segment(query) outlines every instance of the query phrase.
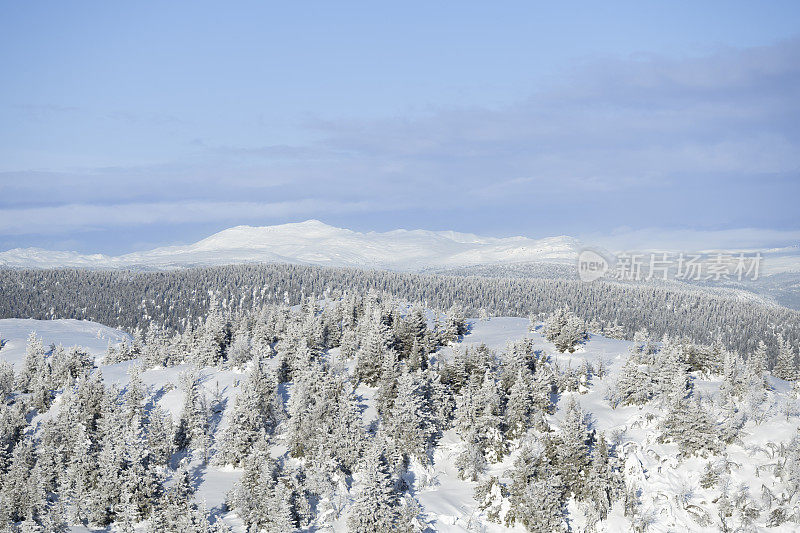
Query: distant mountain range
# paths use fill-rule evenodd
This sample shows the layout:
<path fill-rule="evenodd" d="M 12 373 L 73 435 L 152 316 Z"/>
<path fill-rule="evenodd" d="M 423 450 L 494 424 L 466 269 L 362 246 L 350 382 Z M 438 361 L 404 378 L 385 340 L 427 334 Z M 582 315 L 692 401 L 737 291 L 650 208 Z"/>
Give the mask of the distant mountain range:
<path fill-rule="evenodd" d="M 374 268 L 409 271 L 461 267 L 474 265 L 546 262 L 574 264 L 582 244 L 575 238 L 564 236 L 536 240 L 524 237 L 494 238 L 446 231 L 398 230 L 382 233 L 372 232 L 362 233 L 331 226 L 316 220 L 263 227 L 239 226 L 222 231 L 191 245 L 165 247 L 117 256 L 51 251 L 36 248 L 14 249 L 0 253 L 0 266 L 16 268 L 48 268 L 67 267 L 105 269 L 110 268 L 135 268 L 156 269 L 258 262 L 282 262 L 331 266 Z"/>
<path fill-rule="evenodd" d="M 158 270 L 246 263 L 290 263 L 322 266 L 367 268 L 495 277 L 576 278 L 577 256 L 586 245 L 574 237 L 562 236 L 539 239 L 521 237 L 496 238 L 446 231 L 407 230 L 402 229 L 386 232 L 359 232 L 331 226 L 316 220 L 309 221 L 262 227 L 236 226 L 212 235 L 193 244 L 167 247 L 115 256 L 46 250 L 37 248 L 14 249 L 0 253 L 0 268 L 68 268 Z M 800 310 L 800 251 L 795 247 L 764 251 L 762 278 L 756 282 L 687 283 L 676 281 L 667 284 L 675 288 L 690 289 L 705 285 L 714 292 L 734 291 L 740 295 L 754 294 L 773 302 Z"/>
<path fill-rule="evenodd" d="M 23 268 L 163 269 L 248 263 L 289 263 L 326 266 L 386 269 L 400 271 L 439 271 L 496 267 L 519 273 L 534 271 L 545 277 L 563 277 L 566 268 L 574 266 L 585 243 L 573 237 L 563 236 L 535 239 L 521 236 L 502 238 L 487 237 L 450 231 L 407 230 L 402 229 L 386 232 L 359 232 L 327 225 L 315 219 L 303 222 L 269 226 L 238 226 L 221 231 L 193 244 L 164 247 L 116 256 L 47 250 L 38 248 L 17 248 L 0 253 L 0 267 Z M 762 251 L 762 274 L 800 273 L 800 248 L 790 247 Z M 610 257 L 610 252 L 598 250 Z M 737 254 L 738 250 L 723 253 Z"/>

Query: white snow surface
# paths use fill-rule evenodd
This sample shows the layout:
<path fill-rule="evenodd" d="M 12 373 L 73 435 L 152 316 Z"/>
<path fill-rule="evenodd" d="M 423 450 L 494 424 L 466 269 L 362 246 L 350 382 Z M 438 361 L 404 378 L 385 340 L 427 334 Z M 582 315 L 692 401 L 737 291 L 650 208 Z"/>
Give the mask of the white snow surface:
<path fill-rule="evenodd" d="M 713 520 L 716 507 L 711 501 L 720 494 L 717 489 L 703 489 L 699 482 L 707 459 L 693 458 L 678 461 L 676 445 L 656 443 L 659 409 L 654 405 L 611 408 L 605 396 L 626 359 L 631 343 L 594 335 L 573 354 L 556 354 L 554 346 L 537 332 L 529 332 L 526 318 L 495 318 L 470 320 L 471 330 L 461 343 L 454 343 L 439 350 L 437 357 L 446 359 L 467 345 L 485 344 L 499 353 L 507 342 L 527 337 L 533 339 L 535 347 L 551 355 L 563 367 L 578 367 L 585 359 L 595 364 L 603 360 L 608 371 L 603 379 L 595 378 L 585 393 L 563 393 L 556 413 L 548 417 L 552 425 L 557 427 L 568 398 L 575 397 L 591 420 L 591 427 L 619 436 L 618 452 L 623 460 L 627 480 L 641 487 L 643 508 L 650 519 L 650 532 L 690 531 L 707 532 L 717 531 L 716 524 L 702 527 L 695 517 L 707 513 Z M 524 531 L 521 527 L 510 528 L 488 521 L 472 496 L 476 483 L 458 479 L 453 461 L 463 445 L 453 431 L 448 431 L 438 443 L 432 467 L 414 467 L 413 493 L 420 503 L 430 531 L 453 532 L 482 531 L 487 533 Z M 800 430 L 800 404 L 784 381 L 772 379 L 768 395 L 771 413 L 760 426 L 748 422 L 742 430 L 742 443 L 727 446 L 727 459 L 735 465 L 731 472 L 732 485 L 745 484 L 756 498 L 764 486 L 771 489 L 780 484 L 768 468 L 775 460 L 766 443 L 786 443 Z M 19 361 L 29 332 L 35 331 L 49 342 L 84 345 L 98 357 L 97 362 L 105 381 L 125 386 L 132 361 L 104 366 L 100 357 L 108 341 L 125 339 L 125 333 L 95 323 L 71 320 L 44 321 L 0 319 L 0 336 L 8 342 L 0 352 L 0 360 Z M 197 488 L 196 499 L 219 515 L 226 495 L 242 472 L 228 467 L 204 466 L 197 461 L 190 466 Z M 181 373 L 188 369 L 187 364 L 174 367 L 145 370 L 142 378 L 156 402 L 177 417 L 183 400 L 179 384 Z M 201 374 L 202 385 L 209 396 L 218 388 L 227 401 L 226 412 L 231 408 L 244 371 L 206 367 Z M 599 532 L 629 531 L 629 523 L 622 513 L 621 503 L 617 502 Z M 365 425 L 375 418 L 374 388 L 360 386 L 357 390 L 365 407 Z M 488 474 L 505 479 L 518 451 L 514 451 L 501 462 L 490 465 Z M 713 397 L 720 382 L 697 377 L 694 386 L 706 397 Z M 346 531 L 346 520 L 343 516 L 332 523 L 316 525 L 308 531 Z M 236 532 L 244 532 L 243 524 L 233 511 L 221 516 Z M 581 522 L 580 511 L 573 504 L 571 520 L 577 531 Z M 794 531 L 792 522 L 768 530 L 779 532 Z M 217 434 L 227 423 L 224 412 Z M 277 445 L 274 454 L 282 454 L 286 448 Z"/>

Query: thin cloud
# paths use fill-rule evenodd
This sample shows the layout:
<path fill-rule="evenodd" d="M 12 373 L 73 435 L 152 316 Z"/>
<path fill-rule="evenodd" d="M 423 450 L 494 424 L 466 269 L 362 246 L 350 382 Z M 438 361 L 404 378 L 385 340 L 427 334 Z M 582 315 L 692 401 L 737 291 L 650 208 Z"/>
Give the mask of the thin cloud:
<path fill-rule="evenodd" d="M 136 203 L 112 205 L 73 204 L 50 207 L 38 207 L 0 210 L 0 235 L 56 234 L 80 231 L 159 224 L 177 224 L 203 222 L 226 222 L 258 220 L 279 220 L 286 217 L 305 216 L 321 213 L 326 214 L 356 213 L 373 210 L 377 207 L 367 202 L 337 202 L 315 199 L 304 199 L 295 201 L 271 202 L 200 202 L 194 201 L 154 203 Z"/>
<path fill-rule="evenodd" d="M 674 252 L 696 252 L 712 250 L 763 250 L 800 244 L 800 230 L 782 230 L 759 228 L 741 228 L 713 230 L 658 228 L 644 228 L 638 229 L 618 228 L 609 234 L 588 234 L 584 236 L 586 242 L 616 251 L 649 250 L 653 249 Z"/>

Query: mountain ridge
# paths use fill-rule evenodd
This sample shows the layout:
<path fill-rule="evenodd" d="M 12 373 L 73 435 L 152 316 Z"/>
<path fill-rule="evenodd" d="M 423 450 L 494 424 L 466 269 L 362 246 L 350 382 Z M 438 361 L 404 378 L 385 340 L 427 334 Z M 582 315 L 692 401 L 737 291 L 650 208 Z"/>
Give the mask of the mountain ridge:
<path fill-rule="evenodd" d="M 102 254 L 83 254 L 72 251 L 54 251 L 41 248 L 16 248 L 0 253 L 0 268 L 31 269 L 66 268 L 160 270 L 206 266 L 255 263 L 285 263 L 320 266 L 365 268 L 421 272 L 495 265 L 504 266 L 538 264 L 546 268 L 574 266 L 579 253 L 586 247 L 580 239 L 565 235 L 533 239 L 525 236 L 491 237 L 449 230 L 399 229 L 383 232 L 361 232 L 329 225 L 315 219 L 270 226 L 240 225 L 225 229 L 190 244 L 166 246 L 114 256 Z M 788 273 L 794 276 L 800 275 L 800 250 L 796 247 L 762 250 L 767 269 L 762 274 Z M 719 252 L 735 254 L 741 250 Z"/>
<path fill-rule="evenodd" d="M 284 262 L 314 265 L 389 269 L 403 271 L 421 270 L 432 267 L 453 267 L 520 262 L 537 262 L 574 263 L 583 244 L 573 237 L 563 236 L 532 239 L 523 236 L 505 237 L 487 237 L 452 231 L 439 231 L 398 229 L 386 232 L 360 232 L 332 226 L 314 219 L 303 222 L 269 226 L 234 226 L 187 245 L 169 246 L 114 256 L 99 254 L 82 254 L 70 251 L 52 251 L 40 248 L 17 248 L 0 253 L 0 266 L 14 268 L 52 268 L 63 267 L 103 269 L 112 268 L 164 268 L 260 262 Z"/>

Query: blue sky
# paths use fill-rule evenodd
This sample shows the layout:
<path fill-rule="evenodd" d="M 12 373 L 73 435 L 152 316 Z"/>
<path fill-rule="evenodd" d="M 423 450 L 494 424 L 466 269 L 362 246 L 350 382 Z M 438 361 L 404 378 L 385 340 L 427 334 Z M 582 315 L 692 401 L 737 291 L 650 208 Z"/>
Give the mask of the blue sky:
<path fill-rule="evenodd" d="M 491 235 L 572 235 L 611 246 L 786 246 L 800 243 L 800 5 L 796 2 L 397 2 L 151 2 L 0 2 L 0 249 L 33 246 L 110 254 L 192 241 L 237 224 L 266 225 L 314 218 L 360 231 L 405 228 L 448 229 Z"/>

